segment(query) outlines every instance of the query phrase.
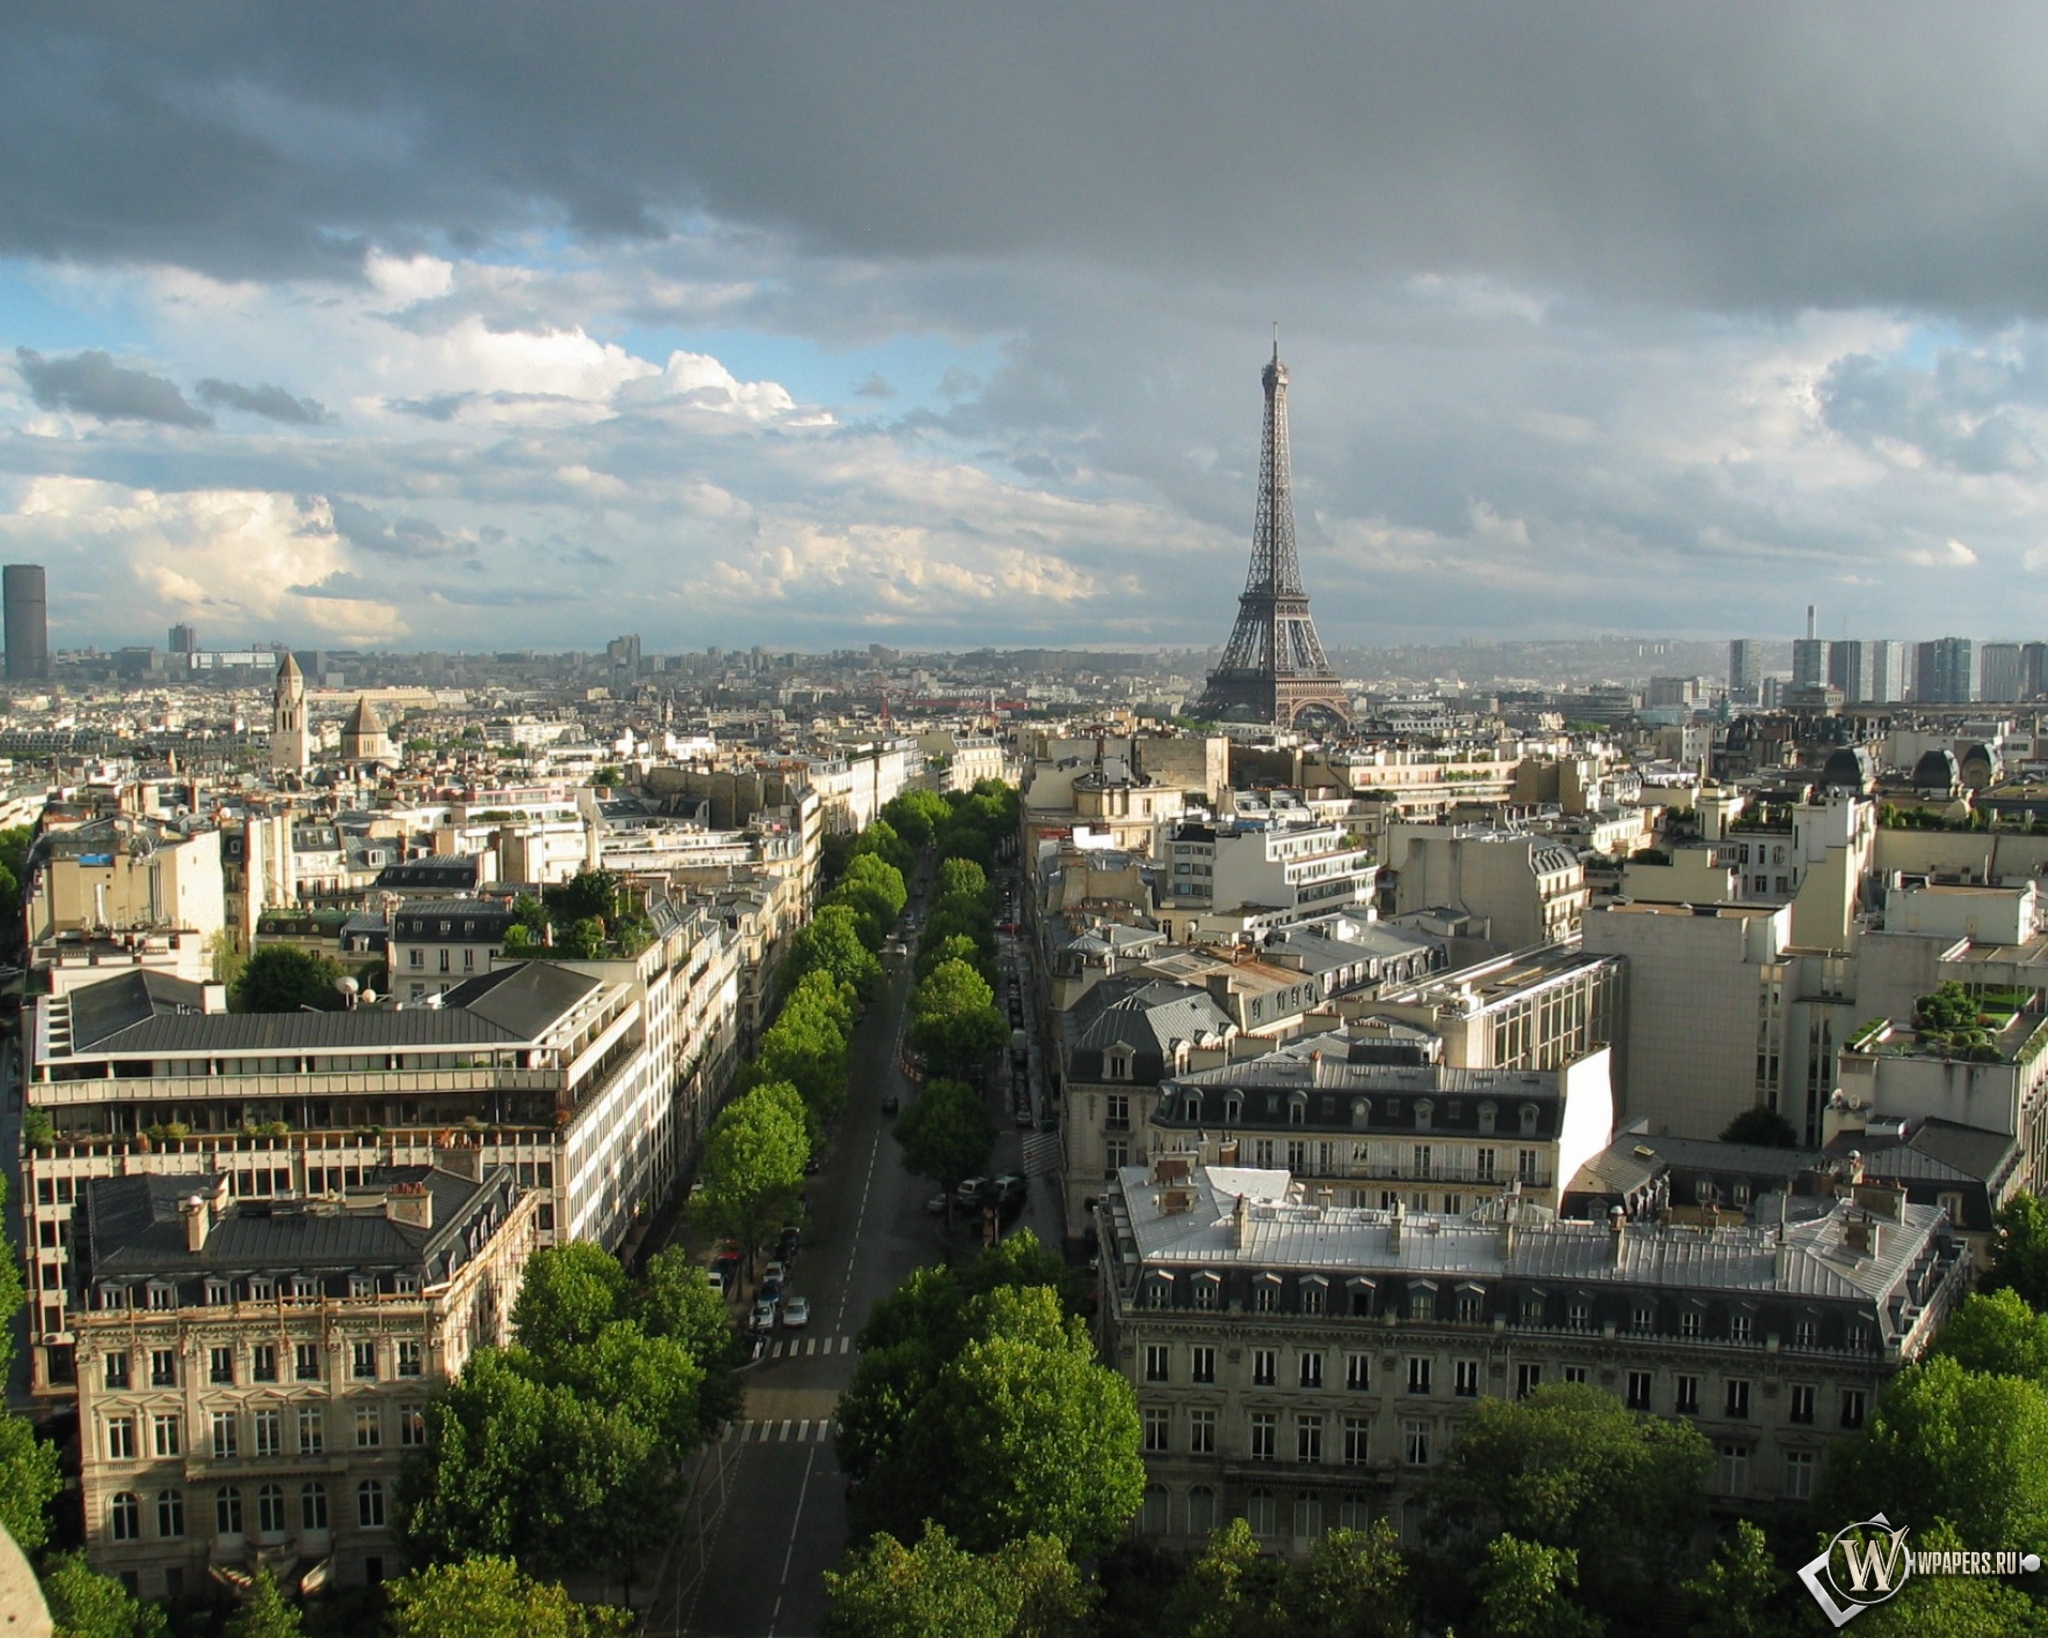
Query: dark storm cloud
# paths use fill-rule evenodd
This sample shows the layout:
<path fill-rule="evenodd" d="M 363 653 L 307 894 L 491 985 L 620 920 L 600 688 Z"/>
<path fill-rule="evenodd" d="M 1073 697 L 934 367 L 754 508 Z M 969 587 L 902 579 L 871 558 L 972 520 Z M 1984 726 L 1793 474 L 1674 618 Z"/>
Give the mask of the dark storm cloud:
<path fill-rule="evenodd" d="M 369 506 L 341 497 L 333 497 L 329 504 L 335 532 L 357 548 L 384 555 L 416 559 L 464 555 L 474 549 L 470 542 L 452 537 L 428 520 L 409 517 L 389 518 Z"/>
<path fill-rule="evenodd" d="M 1509 277 L 1693 302 L 1784 307 L 1882 302 L 2032 311 L 2048 307 L 2048 103 L 2037 94 L 2048 12 L 2015 6 L 1730 5 L 1021 7 L 559 6 L 527 0 L 374 10 L 222 4 L 200 12 L 134 3 L 42 8 L 0 39 L 0 251 L 56 257 L 175 261 L 230 275 L 349 269 L 365 239 L 440 232 L 461 243 L 531 221 L 537 203 L 594 238 L 644 238 L 692 208 L 860 256 L 911 259 L 1038 250 L 1273 282 L 1303 264 L 1386 270 L 1484 268 Z"/>
<path fill-rule="evenodd" d="M 87 351 L 60 357 L 47 357 L 28 347 L 16 348 L 16 365 L 38 406 L 48 410 L 67 409 L 89 414 L 103 420 L 139 420 L 192 428 L 211 427 L 214 417 L 190 404 L 176 384 L 162 377 L 115 365 L 107 352 Z"/>
<path fill-rule="evenodd" d="M 206 378 L 196 384 L 195 395 L 201 402 L 290 425 L 321 425 L 331 419 L 323 405 L 315 399 L 295 397 L 280 387 L 265 383 L 252 387 L 216 378 Z"/>

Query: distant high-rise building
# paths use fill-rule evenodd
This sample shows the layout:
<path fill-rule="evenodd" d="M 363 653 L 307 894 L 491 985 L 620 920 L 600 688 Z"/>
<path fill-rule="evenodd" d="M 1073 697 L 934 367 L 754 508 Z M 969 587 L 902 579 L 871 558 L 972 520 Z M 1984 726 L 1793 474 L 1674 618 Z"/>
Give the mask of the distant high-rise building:
<path fill-rule="evenodd" d="M 1729 644 L 1728 684 L 1731 694 L 1740 696 L 1747 700 L 1753 700 L 1761 683 L 1763 671 L 1762 643 L 1753 639 L 1734 639 Z"/>
<path fill-rule="evenodd" d="M 615 667 L 637 673 L 640 669 L 642 653 L 641 640 L 638 635 L 628 635 L 614 638 L 607 643 L 606 652 L 608 661 Z"/>
<path fill-rule="evenodd" d="M 5 678 L 10 681 L 48 679 L 49 671 L 45 569 L 41 566 L 16 564 L 0 568 L 0 606 L 4 606 Z"/>
<path fill-rule="evenodd" d="M 2030 642 L 2022 645 L 2021 658 L 2022 684 L 2022 697 L 2029 700 L 2037 700 L 2048 696 L 2048 643 Z"/>
<path fill-rule="evenodd" d="M 196 629 L 190 624 L 181 622 L 170 626 L 168 647 L 171 654 L 188 655 L 196 651 L 198 646 Z"/>
<path fill-rule="evenodd" d="M 1841 690 L 1846 703 L 1860 703 L 1868 697 L 1868 664 L 1867 645 L 1860 641 L 1846 640 L 1829 644 L 1827 681 L 1830 685 Z"/>
<path fill-rule="evenodd" d="M 1986 701 L 2007 702 L 2019 700 L 2022 696 L 2022 657 L 2020 644 L 2010 642 L 1993 642 L 1982 645 L 1979 698 Z"/>
<path fill-rule="evenodd" d="M 1791 682 L 1794 687 L 1823 687 L 1828 681 L 1830 642 L 1809 635 L 1793 642 L 1793 672 Z"/>
<path fill-rule="evenodd" d="M 1906 689 L 1905 658 L 1904 644 L 1896 640 L 1878 639 L 1866 641 L 1868 689 L 1866 698 L 1868 703 L 1894 703 L 1904 700 Z"/>
<path fill-rule="evenodd" d="M 1917 643 L 1915 652 L 1914 697 L 1919 703 L 1934 704 L 1968 703 L 1973 699 L 1976 681 L 1973 642 L 1956 636 Z"/>

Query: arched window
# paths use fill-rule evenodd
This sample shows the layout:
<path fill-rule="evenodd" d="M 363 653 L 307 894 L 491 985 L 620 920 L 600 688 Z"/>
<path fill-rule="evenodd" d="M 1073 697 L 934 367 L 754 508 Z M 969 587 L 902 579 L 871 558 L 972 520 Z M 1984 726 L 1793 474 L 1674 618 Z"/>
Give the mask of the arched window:
<path fill-rule="evenodd" d="M 162 1539 L 181 1539 L 185 1533 L 184 1506 L 182 1492 L 174 1487 L 160 1491 L 157 1500 L 158 1532 Z"/>
<path fill-rule="evenodd" d="M 1188 1533 L 1204 1537 L 1216 1527 L 1216 1493 L 1211 1487 L 1197 1486 L 1190 1490 L 1188 1497 Z"/>
<path fill-rule="evenodd" d="M 1520 1124 L 1521 1134 L 1527 1136 L 1535 1134 L 1537 1129 L 1538 1111 L 1534 1104 L 1524 1104 L 1520 1110 Z"/>
<path fill-rule="evenodd" d="M 385 1525 L 385 1498 L 383 1486 L 379 1480 L 363 1480 L 358 1486 L 357 1497 L 359 1526 L 366 1529 L 381 1528 Z"/>
<path fill-rule="evenodd" d="M 239 1536 L 243 1531 L 242 1499 L 238 1487 L 226 1486 L 216 1491 L 216 1523 L 217 1533 L 222 1536 Z"/>
<path fill-rule="evenodd" d="M 285 1497 L 282 1487 L 275 1483 L 266 1483 L 259 1488 L 257 1502 L 259 1535 L 268 1536 L 282 1535 L 287 1530 Z"/>
<path fill-rule="evenodd" d="M 1364 1130 L 1370 1125 L 1371 1102 L 1365 1098 L 1355 1098 L 1351 1104 L 1351 1122 L 1354 1130 Z"/>
<path fill-rule="evenodd" d="M 1234 1096 L 1228 1096 L 1225 1103 L 1225 1125 L 1234 1126 L 1241 1120 L 1242 1104 L 1241 1098 Z"/>
<path fill-rule="evenodd" d="M 1305 1124 L 1307 1099 L 1304 1094 L 1296 1093 L 1289 1098 L 1288 1114 L 1289 1124 L 1299 1126 Z"/>
<path fill-rule="evenodd" d="M 328 1506 L 324 1484 L 314 1482 L 303 1485 L 301 1496 L 301 1528 L 305 1531 L 325 1531 L 328 1527 Z"/>
<path fill-rule="evenodd" d="M 1419 1131 L 1427 1131 L 1431 1129 L 1433 1114 L 1433 1103 L 1427 1099 L 1417 1100 L 1414 1112 L 1415 1129 Z"/>
<path fill-rule="evenodd" d="M 1478 1110 L 1478 1130 L 1483 1135 L 1493 1134 L 1496 1128 L 1497 1106 L 1490 1101 L 1480 1103 Z"/>
<path fill-rule="evenodd" d="M 1164 1487 L 1155 1484 L 1146 1486 L 1143 1495 L 1140 1528 L 1144 1534 L 1164 1535 L 1168 1528 L 1168 1496 Z"/>
<path fill-rule="evenodd" d="M 1263 1488 L 1254 1488 L 1247 1496 L 1246 1518 L 1252 1533 L 1259 1537 L 1272 1537 L 1278 1533 L 1276 1501 L 1272 1490 Z"/>
<path fill-rule="evenodd" d="M 140 1510 L 138 1497 L 132 1492 L 123 1491 L 112 1495 L 109 1506 L 110 1534 L 115 1542 L 135 1541 L 140 1538 Z"/>

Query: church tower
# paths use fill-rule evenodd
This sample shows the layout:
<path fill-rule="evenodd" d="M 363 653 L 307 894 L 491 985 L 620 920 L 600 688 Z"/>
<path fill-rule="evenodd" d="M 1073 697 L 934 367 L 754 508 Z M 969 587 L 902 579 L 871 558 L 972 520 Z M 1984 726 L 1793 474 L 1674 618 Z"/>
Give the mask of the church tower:
<path fill-rule="evenodd" d="M 270 765 L 273 772 L 305 772 L 310 764 L 310 745 L 307 724 L 304 679 L 294 657 L 286 650 L 275 681 L 270 746 Z"/>

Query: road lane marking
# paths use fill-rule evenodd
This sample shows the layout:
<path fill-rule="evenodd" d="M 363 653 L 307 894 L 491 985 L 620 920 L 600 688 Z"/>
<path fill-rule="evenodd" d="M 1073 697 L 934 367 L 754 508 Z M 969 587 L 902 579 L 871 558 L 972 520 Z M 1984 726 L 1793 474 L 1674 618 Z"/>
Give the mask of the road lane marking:
<path fill-rule="evenodd" d="M 768 1638 L 776 1638 L 776 1628 L 787 1586 L 797 1537 L 815 1461 L 816 1451 L 815 1446 L 808 1456 L 783 1563 L 777 1598 L 768 1630 Z"/>

